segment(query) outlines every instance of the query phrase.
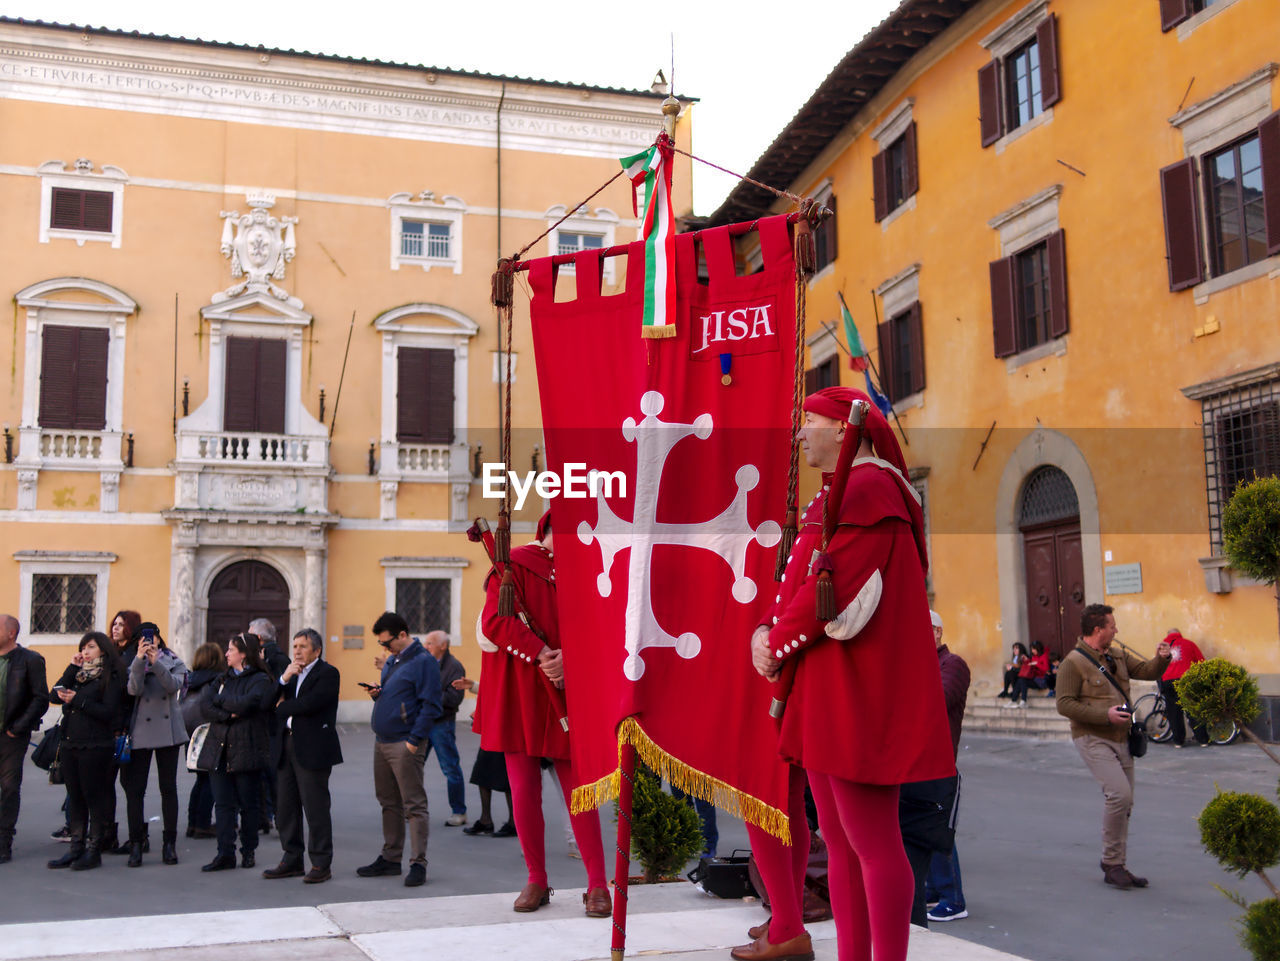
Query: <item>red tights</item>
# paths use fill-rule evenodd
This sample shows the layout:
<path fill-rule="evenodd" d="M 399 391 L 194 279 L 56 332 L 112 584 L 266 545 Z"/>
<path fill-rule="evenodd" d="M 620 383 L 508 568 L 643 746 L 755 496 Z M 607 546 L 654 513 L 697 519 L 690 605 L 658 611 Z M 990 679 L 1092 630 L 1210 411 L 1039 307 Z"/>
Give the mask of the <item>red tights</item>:
<path fill-rule="evenodd" d="M 505 756 L 515 821 L 521 847 L 528 869 L 528 881 L 548 887 L 544 840 L 544 822 L 542 806 L 542 779 L 539 759 L 524 754 L 508 752 Z M 571 826 L 586 869 L 589 888 L 607 887 L 599 814 L 595 810 L 570 817 Z M 576 783 L 570 760 L 554 760 L 554 765 L 566 805 L 570 806 L 571 790 Z"/>
<path fill-rule="evenodd" d="M 836 929 L 839 961 L 870 961 L 874 952 L 875 961 L 903 961 L 907 958 L 909 926 L 914 890 L 912 871 L 902 843 L 898 817 L 898 787 L 857 783 L 828 775 L 809 772 L 809 782 L 817 809 L 820 827 L 828 848 L 828 879 Z"/>
<path fill-rule="evenodd" d="M 787 812 L 790 822 L 793 843 L 790 847 L 758 827 L 749 823 L 747 827 L 752 852 L 768 893 L 772 913 L 767 938 L 770 943 L 782 943 L 804 932 L 802 899 L 804 880 L 809 854 L 809 832 L 804 803 L 805 777 L 802 769 L 791 765 L 788 784 Z"/>

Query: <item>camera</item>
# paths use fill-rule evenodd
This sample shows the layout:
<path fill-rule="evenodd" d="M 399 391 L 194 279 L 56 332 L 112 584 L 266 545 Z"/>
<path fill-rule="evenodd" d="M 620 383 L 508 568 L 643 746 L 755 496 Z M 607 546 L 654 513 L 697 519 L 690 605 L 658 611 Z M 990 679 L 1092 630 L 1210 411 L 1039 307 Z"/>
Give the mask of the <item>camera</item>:
<path fill-rule="evenodd" d="M 157 633 L 155 629 L 151 628 L 143 628 L 140 633 L 141 640 L 150 642 L 154 642 Z"/>

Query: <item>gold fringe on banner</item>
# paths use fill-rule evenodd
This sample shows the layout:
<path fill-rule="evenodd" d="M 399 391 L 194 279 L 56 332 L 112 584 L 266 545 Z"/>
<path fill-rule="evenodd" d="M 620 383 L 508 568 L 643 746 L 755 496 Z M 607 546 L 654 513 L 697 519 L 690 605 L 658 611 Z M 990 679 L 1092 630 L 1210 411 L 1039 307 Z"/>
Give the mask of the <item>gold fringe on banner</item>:
<path fill-rule="evenodd" d="M 634 717 L 627 717 L 618 726 L 619 755 L 623 744 L 629 743 L 634 746 L 641 761 L 659 776 L 687 794 L 710 802 L 730 815 L 754 824 L 787 844 L 792 843 L 788 818 L 784 812 L 711 776 L 693 768 L 669 754 L 653 742 Z M 573 814 L 585 813 L 618 798 L 621 774 L 616 770 L 593 783 L 576 787 L 572 794 L 571 810 Z"/>
<path fill-rule="evenodd" d="M 676 337 L 677 333 L 674 323 L 666 325 L 660 325 L 642 326 L 641 331 L 642 338 L 649 339 L 663 339 Z"/>

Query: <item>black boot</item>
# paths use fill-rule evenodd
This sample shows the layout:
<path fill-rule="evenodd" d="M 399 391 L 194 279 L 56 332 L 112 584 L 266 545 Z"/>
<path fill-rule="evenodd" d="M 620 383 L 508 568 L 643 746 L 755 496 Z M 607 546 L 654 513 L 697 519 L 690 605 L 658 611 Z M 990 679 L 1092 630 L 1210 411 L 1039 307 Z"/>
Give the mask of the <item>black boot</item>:
<path fill-rule="evenodd" d="M 127 865 L 130 867 L 138 867 L 142 865 L 143 846 L 142 842 L 134 841 L 129 841 L 129 855 Z"/>
<path fill-rule="evenodd" d="M 164 864 L 169 865 L 178 864 L 178 858 L 176 852 L 176 833 L 165 832 L 162 845 L 162 860 Z"/>
<path fill-rule="evenodd" d="M 83 853 L 71 866 L 72 871 L 81 871 L 101 867 L 101 842 L 90 840 L 87 844 Z"/>
<path fill-rule="evenodd" d="M 66 853 L 60 857 L 47 862 L 47 867 L 51 869 L 58 869 L 70 867 L 85 854 L 85 845 L 83 841 L 79 841 L 72 839 L 71 845 Z"/>

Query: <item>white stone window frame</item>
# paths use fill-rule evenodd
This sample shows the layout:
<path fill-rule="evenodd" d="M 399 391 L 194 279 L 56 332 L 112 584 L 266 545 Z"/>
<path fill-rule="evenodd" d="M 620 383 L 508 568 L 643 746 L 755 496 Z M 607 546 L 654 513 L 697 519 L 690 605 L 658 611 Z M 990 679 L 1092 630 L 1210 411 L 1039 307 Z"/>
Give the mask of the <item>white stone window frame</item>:
<path fill-rule="evenodd" d="M 548 253 L 553 256 L 558 254 L 560 232 L 592 234 L 603 238 L 602 249 L 613 247 L 617 242 L 616 235 L 620 220 L 616 212 L 608 208 L 600 207 L 593 210 L 584 206 L 576 209 L 562 222 L 556 223 L 570 211 L 565 204 L 550 206 L 545 213 L 547 227 L 550 231 L 548 238 Z M 604 258 L 601 273 L 603 283 L 612 285 L 615 281 L 615 257 Z M 572 264 L 564 264 L 559 267 L 560 275 L 571 275 L 575 272 Z"/>
<path fill-rule="evenodd" d="M 25 634 L 40 645 L 78 645 L 83 633 L 32 634 L 33 620 L 33 588 L 35 575 L 76 576 L 90 576 L 95 578 L 94 617 L 95 629 L 108 627 L 108 595 L 110 568 L 118 559 L 118 555 L 110 552 L 82 551 L 20 550 L 12 554 L 19 564 L 19 621 Z"/>
<path fill-rule="evenodd" d="M 1060 229 L 1059 206 L 1063 184 L 1053 184 L 990 219 L 987 225 L 998 232 L 1002 258 L 1013 256 L 1045 240 Z M 1067 352 L 1070 332 L 1005 358 L 1006 372 L 1011 373 L 1022 366 L 1053 356 L 1064 356 Z"/>
<path fill-rule="evenodd" d="M 990 53 L 992 59 L 1000 62 L 999 79 L 999 94 L 1002 112 L 1006 109 L 1007 89 L 1004 62 L 1007 57 L 1020 47 L 1037 37 L 1037 29 L 1049 16 L 1049 0 L 1034 0 L 978 42 Z M 1053 108 L 1051 105 L 1029 121 L 1009 131 L 992 144 L 997 154 L 1003 153 L 1008 145 L 1032 130 L 1051 122 L 1053 118 Z"/>
<path fill-rule="evenodd" d="M 388 200 L 390 215 L 390 269 L 395 271 L 405 267 L 419 266 L 425 273 L 436 267 L 451 269 L 454 274 L 461 274 L 463 267 L 463 224 L 467 204 L 460 198 L 449 194 L 437 202 L 430 190 L 416 194 L 401 192 L 392 195 Z M 402 225 L 404 221 L 445 224 L 450 228 L 450 252 L 447 258 L 416 257 L 403 255 L 401 244 Z"/>
<path fill-rule="evenodd" d="M 327 438 L 327 428 L 311 415 L 302 400 L 303 332 L 312 322 L 312 315 L 261 292 L 253 292 L 230 301 L 201 309 L 202 318 L 209 324 L 208 355 L 208 392 L 206 398 L 189 416 L 179 419 L 177 432 L 202 431 L 224 432 L 227 338 L 236 337 L 284 340 L 286 344 L 285 435 Z"/>
<path fill-rule="evenodd" d="M 51 160 L 39 165 L 37 172 L 41 179 L 41 202 L 38 240 L 47 245 L 52 239 L 72 239 L 81 247 L 87 242 L 109 242 L 112 248 L 120 248 L 122 244 L 123 204 L 124 187 L 130 178 L 122 168 L 112 165 L 103 165 L 101 173 L 93 173 L 91 164 L 85 161 L 78 161 L 71 170 L 63 161 Z M 107 232 L 54 228 L 50 226 L 52 211 L 52 192 L 54 188 L 101 191 L 112 194 L 112 229 Z"/>
<path fill-rule="evenodd" d="M 1217 0 L 1209 6 L 1194 14 L 1186 20 L 1176 26 L 1177 39 L 1181 42 L 1185 40 L 1198 28 L 1204 23 L 1234 5 L 1239 0 Z"/>
<path fill-rule="evenodd" d="M 100 511 L 115 512 L 118 506 L 118 486 L 122 470 L 123 408 L 127 319 L 137 311 L 137 303 L 125 293 L 108 284 L 84 278 L 62 277 L 39 282 L 16 293 L 14 302 L 26 311 L 21 423 L 19 427 L 19 452 L 14 461 L 19 473 L 18 510 L 35 510 L 39 470 L 43 469 L 99 472 L 101 476 Z M 44 328 L 49 325 L 102 329 L 109 331 L 104 429 L 100 431 L 40 427 L 39 416 Z M 63 447 L 72 435 L 99 443 L 99 456 L 59 456 L 53 452 L 56 438 L 63 438 Z M 57 299 L 68 294 L 86 292 L 94 295 L 94 299 Z"/>
<path fill-rule="evenodd" d="M 1280 69 L 1280 64 L 1271 62 L 1243 79 L 1180 111 L 1168 120 L 1182 134 L 1183 157 L 1195 159 L 1197 172 L 1201 172 L 1204 157 L 1256 131 L 1259 123 L 1273 112 L 1272 83 Z M 1199 306 L 1207 304 L 1211 295 L 1264 276 L 1273 279 L 1280 277 L 1280 255 L 1273 255 L 1228 273 L 1209 278 L 1192 288 L 1194 303 Z M 1212 264 L 1211 250 L 1210 212 L 1202 177 L 1196 176 L 1196 187 L 1202 264 Z"/>
<path fill-rule="evenodd" d="M 905 135 L 908 128 L 914 119 L 913 114 L 914 98 L 908 97 L 897 107 L 875 128 L 871 132 L 871 136 L 876 142 L 880 152 L 886 151 Z M 882 232 L 887 230 L 889 225 L 909 210 L 915 210 L 918 190 L 887 214 L 879 223 Z M 918 158 L 915 159 L 916 169 L 919 169 Z"/>
<path fill-rule="evenodd" d="M 881 298 L 882 317 L 887 322 L 899 317 L 920 301 L 919 276 L 922 264 L 915 263 L 882 282 L 875 290 L 875 294 Z M 908 394 L 893 404 L 894 411 L 899 414 L 911 409 L 923 406 L 924 398 L 924 390 Z"/>
<path fill-rule="evenodd" d="M 448 580 L 450 584 L 450 620 L 449 631 L 452 651 L 462 647 L 465 640 L 462 627 L 462 595 L 463 571 L 471 565 L 467 558 L 442 556 L 390 556 L 379 559 L 384 571 L 385 610 L 394 611 L 396 599 L 396 581 L 401 579 L 414 580 Z"/>
<path fill-rule="evenodd" d="M 470 342 L 478 333 L 479 325 L 457 310 L 439 304 L 415 303 L 389 310 L 375 319 L 374 327 L 383 337 L 381 369 L 381 407 L 378 475 L 381 486 L 380 518 L 384 520 L 395 520 L 398 485 L 405 481 L 446 482 L 450 484 L 450 521 L 459 522 L 467 520 L 467 499 L 471 482 L 468 439 L 468 379 Z M 454 354 L 453 442 L 448 448 L 447 466 L 433 471 L 402 469 L 400 444 L 398 437 L 398 354 L 401 347 L 451 350 Z"/>

